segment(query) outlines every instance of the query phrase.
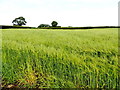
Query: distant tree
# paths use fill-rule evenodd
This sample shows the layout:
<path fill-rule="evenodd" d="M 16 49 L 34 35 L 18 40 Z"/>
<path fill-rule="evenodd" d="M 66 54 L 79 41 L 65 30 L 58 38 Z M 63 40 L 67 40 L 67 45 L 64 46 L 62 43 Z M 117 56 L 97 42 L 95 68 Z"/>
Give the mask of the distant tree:
<path fill-rule="evenodd" d="M 55 21 L 54 21 L 51 23 L 52 27 L 55 27 L 59 24 Z"/>
<path fill-rule="evenodd" d="M 19 26 L 26 25 L 27 22 L 26 22 L 24 17 L 20 17 L 16 18 L 12 21 L 13 25 L 18 25 Z"/>
<path fill-rule="evenodd" d="M 39 28 L 46 27 L 50 27 L 50 25 L 46 24 L 41 24 L 37 27 Z"/>

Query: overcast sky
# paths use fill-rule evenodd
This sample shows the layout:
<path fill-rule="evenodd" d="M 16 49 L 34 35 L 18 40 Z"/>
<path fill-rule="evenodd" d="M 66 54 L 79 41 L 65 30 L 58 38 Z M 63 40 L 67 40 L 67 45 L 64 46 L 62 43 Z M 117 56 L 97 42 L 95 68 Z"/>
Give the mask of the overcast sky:
<path fill-rule="evenodd" d="M 12 25 L 12 20 L 20 16 L 22 16 L 26 19 L 27 23 L 26 26 L 34 26 L 36 27 L 41 24 L 51 24 L 52 21 L 57 21 L 59 26 L 117 26 L 118 24 L 118 4 L 119 0 L 0 0 L 0 25 Z"/>

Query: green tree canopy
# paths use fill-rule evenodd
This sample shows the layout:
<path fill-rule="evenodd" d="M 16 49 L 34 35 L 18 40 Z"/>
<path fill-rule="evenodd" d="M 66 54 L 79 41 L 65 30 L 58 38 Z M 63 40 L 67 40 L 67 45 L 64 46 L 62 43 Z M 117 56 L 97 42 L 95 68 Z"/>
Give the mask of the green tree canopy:
<path fill-rule="evenodd" d="M 26 25 L 27 22 L 26 22 L 24 17 L 21 16 L 21 17 L 16 18 L 12 21 L 13 25 L 18 25 L 19 26 Z"/>
<path fill-rule="evenodd" d="M 41 24 L 37 27 L 39 28 L 46 27 L 50 27 L 50 25 L 46 24 Z"/>
<path fill-rule="evenodd" d="M 52 27 L 55 27 L 59 24 L 55 21 L 54 21 L 51 23 Z"/>

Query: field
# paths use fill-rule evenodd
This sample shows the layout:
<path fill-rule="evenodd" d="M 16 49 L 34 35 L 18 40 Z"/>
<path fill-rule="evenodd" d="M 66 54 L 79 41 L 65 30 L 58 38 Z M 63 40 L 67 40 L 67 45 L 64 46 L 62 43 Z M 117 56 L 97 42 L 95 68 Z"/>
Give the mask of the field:
<path fill-rule="evenodd" d="M 118 88 L 118 29 L 116 28 L 112 28 L 106 29 L 108 28 L 104 29 L 73 30 L 49 30 L 27 29 L 23 29 L 25 30 L 17 29 L 10 29 L 2 30 L 2 79 L 3 79 L 2 83 L 2 87 L 7 87 L 11 85 L 12 86 L 19 88 L 27 88 L 25 87 L 32 88 L 108 88 L 106 89 L 114 88 Z"/>

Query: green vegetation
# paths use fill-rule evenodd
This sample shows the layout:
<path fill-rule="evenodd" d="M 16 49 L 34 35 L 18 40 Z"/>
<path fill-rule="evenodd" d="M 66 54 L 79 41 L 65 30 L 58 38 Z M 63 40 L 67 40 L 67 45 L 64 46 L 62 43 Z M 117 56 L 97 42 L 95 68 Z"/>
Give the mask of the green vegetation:
<path fill-rule="evenodd" d="M 53 27 L 57 27 L 58 22 L 54 21 L 53 20 L 51 24 L 52 26 Z"/>
<path fill-rule="evenodd" d="M 50 27 L 50 25 L 48 24 L 41 24 L 37 27 L 39 28 Z"/>
<path fill-rule="evenodd" d="M 118 29 L 110 28 L 109 29 L 105 29 L 75 30 L 74 31 L 70 30 L 42 30 L 36 29 L 29 30 L 31 29 L 23 30 L 14 30 L 16 29 L 10 30 L 3 30 L 2 33 L 2 73 L 3 81 L 2 83 L 3 87 L 7 85 L 14 85 L 17 87 L 41 88 L 109 88 L 107 89 L 114 88 L 118 88 L 118 56 L 117 58 L 118 50 Z"/>
<path fill-rule="evenodd" d="M 13 25 L 18 26 L 26 25 L 27 22 L 26 22 L 24 17 L 19 17 L 17 18 L 16 18 L 12 21 Z"/>

